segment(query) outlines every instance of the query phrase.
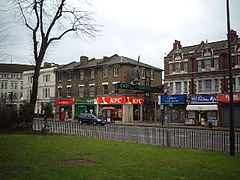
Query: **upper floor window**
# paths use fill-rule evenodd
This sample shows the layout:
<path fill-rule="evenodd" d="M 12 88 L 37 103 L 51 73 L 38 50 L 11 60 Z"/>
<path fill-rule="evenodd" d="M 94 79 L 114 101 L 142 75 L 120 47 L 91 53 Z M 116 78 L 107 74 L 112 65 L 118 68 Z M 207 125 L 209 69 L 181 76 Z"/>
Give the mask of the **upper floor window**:
<path fill-rule="evenodd" d="M 119 94 L 119 89 L 117 84 L 114 84 L 114 91 L 113 89 L 114 94 Z"/>
<path fill-rule="evenodd" d="M 211 92 L 212 90 L 212 81 L 210 80 L 206 80 L 204 81 L 205 83 L 204 82 L 205 88 L 205 92 Z"/>
<path fill-rule="evenodd" d="M 214 66 L 215 70 L 219 70 L 219 59 L 218 58 L 214 58 Z"/>
<path fill-rule="evenodd" d="M 28 83 L 32 83 L 33 81 L 33 77 L 32 76 L 28 76 Z"/>
<path fill-rule="evenodd" d="M 72 96 L 72 87 L 67 87 L 67 96 L 70 97 Z"/>
<path fill-rule="evenodd" d="M 23 88 L 23 81 L 20 82 L 21 88 L 22 90 Z"/>
<path fill-rule="evenodd" d="M 169 93 L 173 93 L 173 83 L 171 81 L 169 88 Z"/>
<path fill-rule="evenodd" d="M 62 97 L 62 88 L 58 88 L 58 97 Z"/>
<path fill-rule="evenodd" d="M 43 98 L 49 98 L 50 96 L 50 88 L 43 88 Z"/>
<path fill-rule="evenodd" d="M 95 97 L 95 86 L 90 86 L 89 89 L 89 97 Z"/>
<path fill-rule="evenodd" d="M 154 70 L 151 70 L 150 73 L 151 80 L 154 80 Z"/>
<path fill-rule="evenodd" d="M 84 80 L 84 70 L 80 70 L 79 75 L 80 80 Z"/>
<path fill-rule="evenodd" d="M 176 93 L 179 93 L 180 95 L 181 91 L 181 82 L 176 82 Z"/>
<path fill-rule="evenodd" d="M 107 85 L 103 85 L 103 93 L 104 95 L 108 94 L 108 85 L 106 84 Z"/>
<path fill-rule="evenodd" d="M 201 61 L 197 61 L 198 63 L 198 72 L 201 72 L 202 70 L 202 62 Z"/>
<path fill-rule="evenodd" d="M 50 80 L 50 74 L 46 74 L 48 75 L 43 75 L 43 82 L 49 82 Z"/>
<path fill-rule="evenodd" d="M 173 64 L 169 64 L 169 73 L 170 75 L 173 71 Z"/>
<path fill-rule="evenodd" d="M 70 72 L 68 72 L 67 75 L 67 80 L 70 81 L 71 81 L 72 77 L 72 73 Z"/>
<path fill-rule="evenodd" d="M 176 63 L 175 66 L 175 71 L 179 73 L 181 72 L 181 64 L 180 63 Z"/>
<path fill-rule="evenodd" d="M 141 68 L 141 76 L 144 80 L 146 77 L 146 69 L 145 68 Z"/>
<path fill-rule="evenodd" d="M 95 70 L 91 70 L 90 73 L 90 77 L 91 79 L 95 79 Z"/>
<path fill-rule="evenodd" d="M 79 97 L 84 97 L 84 86 L 80 86 L 79 89 Z"/>
<path fill-rule="evenodd" d="M 183 64 L 183 70 L 184 72 L 188 72 L 188 64 L 189 63 L 185 62 Z"/>
<path fill-rule="evenodd" d="M 214 83 L 215 87 L 214 88 L 215 92 L 218 92 L 219 90 L 219 79 L 215 79 L 215 85 Z"/>
<path fill-rule="evenodd" d="M 113 73 L 114 77 L 117 77 L 119 74 L 119 65 L 115 65 L 113 68 Z"/>
<path fill-rule="evenodd" d="M 198 83 L 198 93 L 201 93 L 202 91 L 202 80 L 199 80 Z"/>
<path fill-rule="evenodd" d="M 205 60 L 205 69 L 208 71 L 212 70 L 211 69 L 211 60 Z"/>
<path fill-rule="evenodd" d="M 60 73 L 58 73 L 58 81 L 62 81 L 62 74 Z"/>
<path fill-rule="evenodd" d="M 102 73 L 102 77 L 105 77 L 103 78 L 108 77 L 108 67 L 104 67 Z"/>
<path fill-rule="evenodd" d="M 188 89 L 188 82 L 186 81 L 184 81 L 184 93 L 187 93 Z"/>

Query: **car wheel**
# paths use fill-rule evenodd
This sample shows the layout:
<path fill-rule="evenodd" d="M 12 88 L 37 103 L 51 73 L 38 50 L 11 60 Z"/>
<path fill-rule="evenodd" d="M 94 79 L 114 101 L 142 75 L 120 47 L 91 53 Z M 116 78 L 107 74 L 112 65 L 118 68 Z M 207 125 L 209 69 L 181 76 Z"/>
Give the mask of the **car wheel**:
<path fill-rule="evenodd" d="M 79 123 L 82 125 L 83 123 L 80 119 Z"/>
<path fill-rule="evenodd" d="M 93 124 L 95 127 L 97 125 L 96 121 L 94 121 Z"/>

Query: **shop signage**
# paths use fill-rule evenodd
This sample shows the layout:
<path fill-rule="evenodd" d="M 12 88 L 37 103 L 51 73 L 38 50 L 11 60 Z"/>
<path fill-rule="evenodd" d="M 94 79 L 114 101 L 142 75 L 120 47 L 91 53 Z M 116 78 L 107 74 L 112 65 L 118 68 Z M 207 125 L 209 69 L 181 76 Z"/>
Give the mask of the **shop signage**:
<path fill-rule="evenodd" d="M 134 85 L 126 83 L 119 83 L 117 84 L 118 88 L 124 89 L 137 90 L 150 92 L 154 92 L 152 93 L 157 92 L 155 93 L 159 92 L 159 93 L 164 91 L 164 85 L 160 86 L 154 86 L 156 87 L 148 86 L 138 85 Z"/>
<path fill-rule="evenodd" d="M 217 103 L 216 99 L 216 95 L 200 95 L 198 96 L 190 96 L 190 104 L 212 104 Z"/>
<path fill-rule="evenodd" d="M 77 99 L 76 101 L 75 99 L 75 104 L 94 104 L 94 99 Z"/>
<path fill-rule="evenodd" d="M 186 95 L 163 95 L 159 97 L 161 98 L 160 99 L 159 104 L 185 104 L 186 102 Z"/>
<path fill-rule="evenodd" d="M 74 103 L 73 99 L 57 99 L 56 101 L 55 99 L 55 104 L 58 105 L 70 105 L 74 104 Z"/>
<path fill-rule="evenodd" d="M 100 97 L 97 99 L 97 103 L 100 104 L 143 104 L 144 101 L 143 98 L 131 97 Z"/>
<path fill-rule="evenodd" d="M 229 103 L 230 102 L 230 98 L 228 94 L 224 94 L 222 95 L 218 95 L 217 98 L 219 102 L 225 103 Z M 233 98 L 234 103 L 236 103 L 240 102 L 240 94 L 235 94 L 234 93 Z"/>

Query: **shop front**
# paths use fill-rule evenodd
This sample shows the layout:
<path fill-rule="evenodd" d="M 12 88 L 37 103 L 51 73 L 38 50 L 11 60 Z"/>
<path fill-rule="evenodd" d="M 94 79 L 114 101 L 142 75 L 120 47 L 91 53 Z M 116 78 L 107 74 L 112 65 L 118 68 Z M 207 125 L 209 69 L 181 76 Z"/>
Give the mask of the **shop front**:
<path fill-rule="evenodd" d="M 186 95 L 161 95 L 163 96 L 159 96 L 159 104 L 161 105 L 163 121 L 165 123 L 185 123 L 186 115 Z"/>
<path fill-rule="evenodd" d="M 222 94 L 217 96 L 217 99 L 219 103 L 220 111 L 220 117 L 219 117 L 221 125 L 227 127 L 231 126 L 230 125 L 230 99 L 228 94 Z M 234 106 L 233 104 L 234 110 L 234 127 L 240 127 L 240 94 L 234 94 L 233 96 L 233 100 Z"/>
<path fill-rule="evenodd" d="M 82 98 L 80 99 L 76 99 L 75 102 L 75 118 L 77 118 L 77 116 L 81 113 L 91 113 L 96 114 L 96 106 L 95 101 L 97 100 L 93 99 Z"/>
<path fill-rule="evenodd" d="M 52 104 L 51 105 L 53 109 L 53 112 L 51 113 L 55 114 L 55 110 L 54 106 L 55 108 L 54 104 L 54 100 L 50 99 L 39 99 L 36 101 L 35 110 L 35 116 L 41 118 L 43 118 L 45 114 L 46 113 L 44 109 L 46 108 L 44 107 L 48 104 Z M 53 116 L 49 116 L 52 118 L 53 118 Z"/>
<path fill-rule="evenodd" d="M 103 118 L 107 120 L 108 122 L 123 121 L 130 122 L 136 120 L 142 120 L 142 108 L 144 100 L 143 98 L 137 97 L 132 97 L 124 96 L 122 97 L 99 97 L 97 98 L 98 110 L 98 116 Z"/>
<path fill-rule="evenodd" d="M 55 99 L 56 110 L 57 115 L 55 116 L 62 120 L 67 119 L 73 119 L 75 113 L 74 112 L 75 108 L 74 107 L 74 100 L 72 99 L 57 99 L 56 101 Z"/>
<path fill-rule="evenodd" d="M 186 121 L 186 124 L 193 125 L 202 125 L 204 126 L 209 124 L 210 122 L 213 126 L 217 126 L 218 122 L 218 107 L 216 99 L 216 95 L 200 95 L 198 96 L 190 96 L 190 100 L 189 105 L 187 105 L 186 109 L 188 112 L 188 117 Z"/>

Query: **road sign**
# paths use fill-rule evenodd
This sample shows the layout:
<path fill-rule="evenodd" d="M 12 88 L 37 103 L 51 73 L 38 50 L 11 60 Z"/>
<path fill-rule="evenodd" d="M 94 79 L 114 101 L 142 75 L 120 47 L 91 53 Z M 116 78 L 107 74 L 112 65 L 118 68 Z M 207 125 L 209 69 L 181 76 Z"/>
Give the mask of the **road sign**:
<path fill-rule="evenodd" d="M 119 83 L 117 84 L 118 88 L 122 89 L 137 90 L 149 92 L 155 93 L 159 93 L 163 92 L 164 88 L 164 86 L 163 85 L 159 86 L 153 86 L 155 87 L 151 86 L 135 85 L 134 85 L 127 83 Z"/>

